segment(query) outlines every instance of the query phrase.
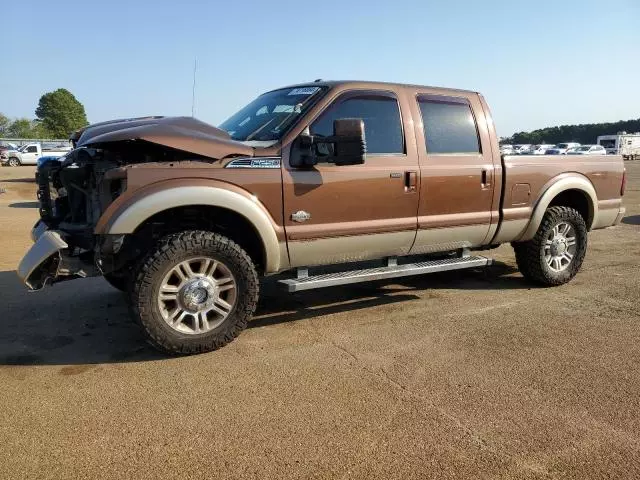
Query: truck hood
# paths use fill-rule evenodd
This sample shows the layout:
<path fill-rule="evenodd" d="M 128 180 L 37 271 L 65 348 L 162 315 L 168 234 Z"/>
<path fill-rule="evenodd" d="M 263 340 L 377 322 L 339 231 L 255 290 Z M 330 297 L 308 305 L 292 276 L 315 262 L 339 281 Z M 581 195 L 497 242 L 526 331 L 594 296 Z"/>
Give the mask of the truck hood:
<path fill-rule="evenodd" d="M 114 120 L 90 125 L 82 131 L 77 133 L 77 147 L 97 145 L 107 143 L 134 140 L 141 140 L 192 153 L 218 159 L 231 155 L 253 156 L 254 149 L 244 143 L 232 140 L 227 132 L 192 117 L 145 117 L 141 118 Z"/>

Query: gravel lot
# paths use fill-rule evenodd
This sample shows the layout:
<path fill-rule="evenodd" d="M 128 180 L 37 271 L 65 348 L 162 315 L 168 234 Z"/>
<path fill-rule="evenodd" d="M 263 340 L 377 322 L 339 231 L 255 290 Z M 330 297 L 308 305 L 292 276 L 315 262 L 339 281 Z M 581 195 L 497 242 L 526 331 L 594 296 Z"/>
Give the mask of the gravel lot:
<path fill-rule="evenodd" d="M 640 162 L 628 162 L 627 216 L 621 226 L 593 233 L 582 272 L 568 285 L 550 289 L 531 288 L 517 272 L 511 247 L 505 245 L 491 253 L 500 263 L 487 271 L 455 272 L 382 283 L 278 295 L 266 284 L 257 317 L 239 339 L 218 352 L 186 358 L 165 358 L 147 347 L 135 324 L 130 321 L 121 295 L 100 278 L 61 283 L 38 293 L 27 293 L 15 276 L 15 267 L 30 243 L 28 234 L 37 217 L 32 167 L 0 168 L 0 266 L 0 408 L 0 478 L 431 478 L 640 478 Z"/>

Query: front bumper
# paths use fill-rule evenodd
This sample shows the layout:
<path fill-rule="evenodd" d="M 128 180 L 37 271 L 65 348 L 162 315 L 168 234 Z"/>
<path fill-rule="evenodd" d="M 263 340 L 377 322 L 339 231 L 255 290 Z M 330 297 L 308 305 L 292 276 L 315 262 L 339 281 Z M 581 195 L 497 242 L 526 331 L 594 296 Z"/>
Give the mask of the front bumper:
<path fill-rule="evenodd" d="M 17 274 L 21 281 L 31 290 L 39 290 L 47 284 L 70 279 L 96 275 L 100 273 L 89 259 L 71 255 L 69 244 L 65 241 L 63 231 L 49 230 L 44 222 L 40 221 L 32 228 L 31 237 L 34 243 L 21 261 L 17 269 Z"/>
<path fill-rule="evenodd" d="M 68 244 L 63 239 L 59 231 L 44 230 L 40 232 L 36 232 L 39 226 L 43 225 L 40 221 L 34 228 L 32 232 L 32 238 L 35 242 L 23 258 L 18 266 L 17 273 L 22 282 L 33 290 L 41 289 L 49 280 L 53 281 L 58 275 L 58 271 L 62 258 L 62 252 L 68 248 Z"/>

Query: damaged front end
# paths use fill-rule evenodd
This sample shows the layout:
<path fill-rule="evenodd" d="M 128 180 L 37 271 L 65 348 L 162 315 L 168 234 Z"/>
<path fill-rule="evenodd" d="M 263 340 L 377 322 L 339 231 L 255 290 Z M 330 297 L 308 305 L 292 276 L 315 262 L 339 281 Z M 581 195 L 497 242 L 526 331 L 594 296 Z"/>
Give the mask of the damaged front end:
<path fill-rule="evenodd" d="M 38 170 L 36 177 L 40 216 L 40 221 L 33 227 L 32 238 L 35 243 L 20 263 L 18 270 L 19 277 L 30 289 L 37 290 L 48 284 L 71 279 L 106 274 L 116 268 L 111 258 L 122 244 L 122 236 L 96 235 L 95 228 L 100 218 L 109 205 L 127 190 L 127 169 L 130 165 L 147 162 L 173 162 L 188 158 L 193 159 L 194 155 L 143 142 L 117 142 L 96 148 L 81 147 L 74 150 L 61 161 L 44 163 Z M 109 261 L 106 265 L 103 259 L 106 255 Z"/>
<path fill-rule="evenodd" d="M 126 161 L 113 152 L 95 148 L 78 148 L 59 161 L 45 163 L 38 170 L 36 177 L 40 217 L 31 234 L 34 244 L 21 261 L 17 271 L 20 278 L 30 289 L 37 290 L 48 284 L 63 280 L 103 274 L 98 266 L 96 255 L 99 251 L 100 238 L 94 234 L 95 225 L 107 206 L 126 190 L 126 171 L 122 166 Z"/>
<path fill-rule="evenodd" d="M 32 290 L 37 290 L 48 284 L 70 279 L 111 273 L 122 267 L 128 259 L 117 257 L 125 239 L 122 235 L 95 235 L 95 227 L 108 206 L 127 190 L 127 174 L 130 166 L 141 163 L 153 163 L 166 164 L 188 160 L 212 163 L 228 155 L 251 154 L 254 149 L 229 139 L 227 133 L 193 119 L 152 117 L 148 118 L 109 122 L 87 127 L 75 140 L 77 148 L 58 161 L 46 162 L 39 167 L 36 176 L 41 218 L 32 231 L 33 245 L 20 263 L 17 272 L 22 281 Z"/>

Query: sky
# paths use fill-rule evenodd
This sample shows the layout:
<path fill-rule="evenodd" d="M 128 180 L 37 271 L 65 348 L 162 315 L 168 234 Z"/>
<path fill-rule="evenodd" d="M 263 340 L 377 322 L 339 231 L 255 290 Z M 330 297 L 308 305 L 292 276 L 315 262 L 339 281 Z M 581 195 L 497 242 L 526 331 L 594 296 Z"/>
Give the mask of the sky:
<path fill-rule="evenodd" d="M 149 0 L 76 1 L 25 0 L 5 3 L 1 9 L 3 41 L 0 81 L 0 112 L 10 117 L 33 117 L 40 95 L 61 87 L 70 90 L 84 105 L 90 122 L 142 115 L 191 115 L 194 59 L 197 59 L 195 117 L 217 125 L 265 90 L 319 78 L 387 81 L 468 89 L 481 92 L 490 104 L 499 136 L 560 124 L 607 122 L 640 117 L 640 0 L 482 0 L 411 0 L 377 1 L 325 0 L 321 2 Z"/>

